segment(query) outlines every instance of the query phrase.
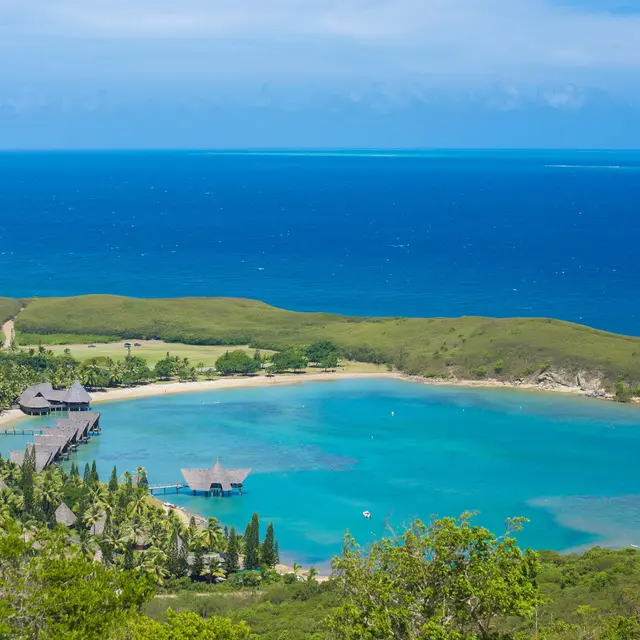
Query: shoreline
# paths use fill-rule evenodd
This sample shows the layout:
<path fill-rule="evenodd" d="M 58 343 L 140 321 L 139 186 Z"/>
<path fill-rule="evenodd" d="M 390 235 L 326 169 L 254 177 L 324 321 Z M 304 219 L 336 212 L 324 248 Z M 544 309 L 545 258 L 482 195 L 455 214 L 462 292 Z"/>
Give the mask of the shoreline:
<path fill-rule="evenodd" d="M 575 396 L 590 397 L 590 391 L 577 386 L 553 385 L 534 383 L 516 383 L 494 379 L 468 380 L 429 378 L 414 376 L 400 372 L 353 372 L 330 372 L 324 373 L 278 375 L 269 378 L 265 376 L 220 378 L 206 381 L 154 383 L 132 387 L 120 388 L 91 392 L 93 405 L 106 402 L 131 400 L 149 397 L 221 390 L 262 387 L 283 386 L 313 382 L 327 382 L 351 379 L 393 379 L 430 386 L 468 388 L 511 389 L 516 390 L 566 394 Z M 8 428 L 29 417 L 16 408 L 0 413 L 0 427 Z M 613 393 L 592 398 L 596 400 L 614 401 Z M 639 404 L 636 398 L 627 404 Z"/>

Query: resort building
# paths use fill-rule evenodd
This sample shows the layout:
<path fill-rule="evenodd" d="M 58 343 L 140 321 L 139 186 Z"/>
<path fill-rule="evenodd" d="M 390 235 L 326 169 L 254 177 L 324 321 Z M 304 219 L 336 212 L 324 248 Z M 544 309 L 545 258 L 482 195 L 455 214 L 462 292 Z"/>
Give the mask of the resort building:
<path fill-rule="evenodd" d="M 46 382 L 31 386 L 24 390 L 20 396 L 18 403 L 22 411 L 29 415 L 38 415 L 47 414 L 53 411 L 83 411 L 88 410 L 91 402 L 91 397 L 77 379 L 68 390 L 55 390 L 50 383 Z"/>
<path fill-rule="evenodd" d="M 218 460 L 210 469 L 181 469 L 182 474 L 186 483 L 195 495 L 197 491 L 202 491 L 207 495 L 223 495 L 226 493 L 231 494 L 232 489 L 237 489 L 241 495 L 244 481 L 251 471 L 251 469 L 224 469 Z"/>
<path fill-rule="evenodd" d="M 63 501 L 56 510 L 54 515 L 55 519 L 58 524 L 62 524 L 68 527 L 72 527 L 77 521 L 77 517 Z"/>
<path fill-rule="evenodd" d="M 60 461 L 69 457 L 72 452 L 76 450 L 80 444 L 88 442 L 91 435 L 95 435 L 101 433 L 100 422 L 100 413 L 84 411 L 83 412 L 71 411 L 67 419 L 56 419 L 56 426 L 43 429 L 41 434 L 34 434 L 34 443 L 28 443 L 26 448 L 35 447 L 36 471 L 41 471 L 51 465 L 57 465 Z M 10 451 L 9 459 L 20 467 L 23 463 L 26 450 Z"/>

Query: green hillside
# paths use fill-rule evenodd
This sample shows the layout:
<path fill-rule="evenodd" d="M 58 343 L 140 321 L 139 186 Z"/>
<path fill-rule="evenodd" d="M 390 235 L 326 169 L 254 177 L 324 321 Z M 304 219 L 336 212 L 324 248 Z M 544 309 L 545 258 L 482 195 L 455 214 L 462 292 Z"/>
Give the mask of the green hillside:
<path fill-rule="evenodd" d="M 252 300 L 224 298 L 139 299 L 105 295 L 89 295 L 80 297 L 33 299 L 17 319 L 18 338 L 23 344 L 52 341 L 55 334 L 101 337 L 116 336 L 123 338 L 161 338 L 167 341 L 197 344 L 249 344 L 263 348 L 279 349 L 325 339 L 334 342 L 349 356 L 357 360 L 391 363 L 403 371 L 428 376 L 453 375 L 466 378 L 494 377 L 508 379 L 535 375 L 550 366 L 557 371 L 585 371 L 603 376 L 610 385 L 620 376 L 629 382 L 640 382 L 640 338 L 617 335 L 558 320 L 533 318 L 490 319 L 481 317 L 441 318 L 364 318 L 322 313 L 306 313 L 283 310 Z"/>
<path fill-rule="evenodd" d="M 17 315 L 24 303 L 20 300 L 10 298 L 0 297 L 0 325 L 13 316 Z"/>

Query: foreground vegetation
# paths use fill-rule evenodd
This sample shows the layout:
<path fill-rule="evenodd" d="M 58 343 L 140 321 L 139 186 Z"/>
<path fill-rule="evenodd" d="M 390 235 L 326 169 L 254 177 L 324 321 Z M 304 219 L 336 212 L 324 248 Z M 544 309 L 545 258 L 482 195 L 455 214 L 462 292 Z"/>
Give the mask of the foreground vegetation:
<path fill-rule="evenodd" d="M 514 536 L 524 524 L 522 519 L 508 520 L 506 534 L 499 536 L 475 524 L 471 515 L 435 520 L 427 525 L 419 521 L 362 549 L 347 535 L 342 554 L 334 559 L 331 579 L 317 583 L 314 570 L 277 575 L 270 567 L 276 564 L 278 552 L 272 526 L 261 538 L 256 514 L 243 534 L 223 530 L 214 517 L 199 526 L 193 520 L 186 526 L 174 512 L 167 513 L 147 500 L 144 469 L 119 479 L 115 470 L 106 484 L 101 482 L 94 467 L 86 467 L 82 477 L 73 464 L 69 474 L 56 467 L 37 474 L 28 454 L 21 469 L 3 460 L 0 466 L 0 637 L 13 639 L 70 640 L 191 640 L 264 638 L 270 640 L 427 640 L 524 639 L 629 640 L 640 638 L 640 554 L 632 549 L 612 551 L 595 548 L 580 556 L 519 549 Z M 57 524 L 55 510 L 63 503 L 78 515 L 76 523 Z"/>
<path fill-rule="evenodd" d="M 250 345 L 255 348 L 281 350 L 322 340 L 337 344 L 343 357 L 364 362 L 385 363 L 412 374 L 464 378 L 535 379 L 545 371 L 585 372 L 602 378 L 611 390 L 619 379 L 630 388 L 640 382 L 640 338 L 617 335 L 558 320 L 530 318 L 493 319 L 476 317 L 422 319 L 418 318 L 363 318 L 321 313 L 300 313 L 278 309 L 257 301 L 224 298 L 136 299 L 103 295 L 92 295 L 69 298 L 33 299 L 17 317 L 16 326 L 19 336 L 28 336 L 29 341 L 53 341 L 56 335 L 78 336 L 95 341 L 117 337 L 127 339 L 160 338 L 169 342 L 208 345 Z"/>

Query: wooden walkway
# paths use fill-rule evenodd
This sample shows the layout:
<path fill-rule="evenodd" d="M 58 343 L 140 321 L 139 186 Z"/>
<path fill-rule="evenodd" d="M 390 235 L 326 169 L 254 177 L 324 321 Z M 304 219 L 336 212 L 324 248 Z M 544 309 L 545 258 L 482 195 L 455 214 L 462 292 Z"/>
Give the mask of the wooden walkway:
<path fill-rule="evenodd" d="M 44 431 L 43 429 L 5 429 L 0 431 L 0 435 L 43 435 Z"/>
<path fill-rule="evenodd" d="M 161 490 L 163 494 L 167 494 L 167 490 L 174 490 L 176 494 L 181 489 L 187 487 L 187 485 L 183 484 L 175 483 L 177 484 L 172 484 L 150 485 L 149 488 L 149 493 L 153 496 L 155 491 L 160 492 Z"/>

